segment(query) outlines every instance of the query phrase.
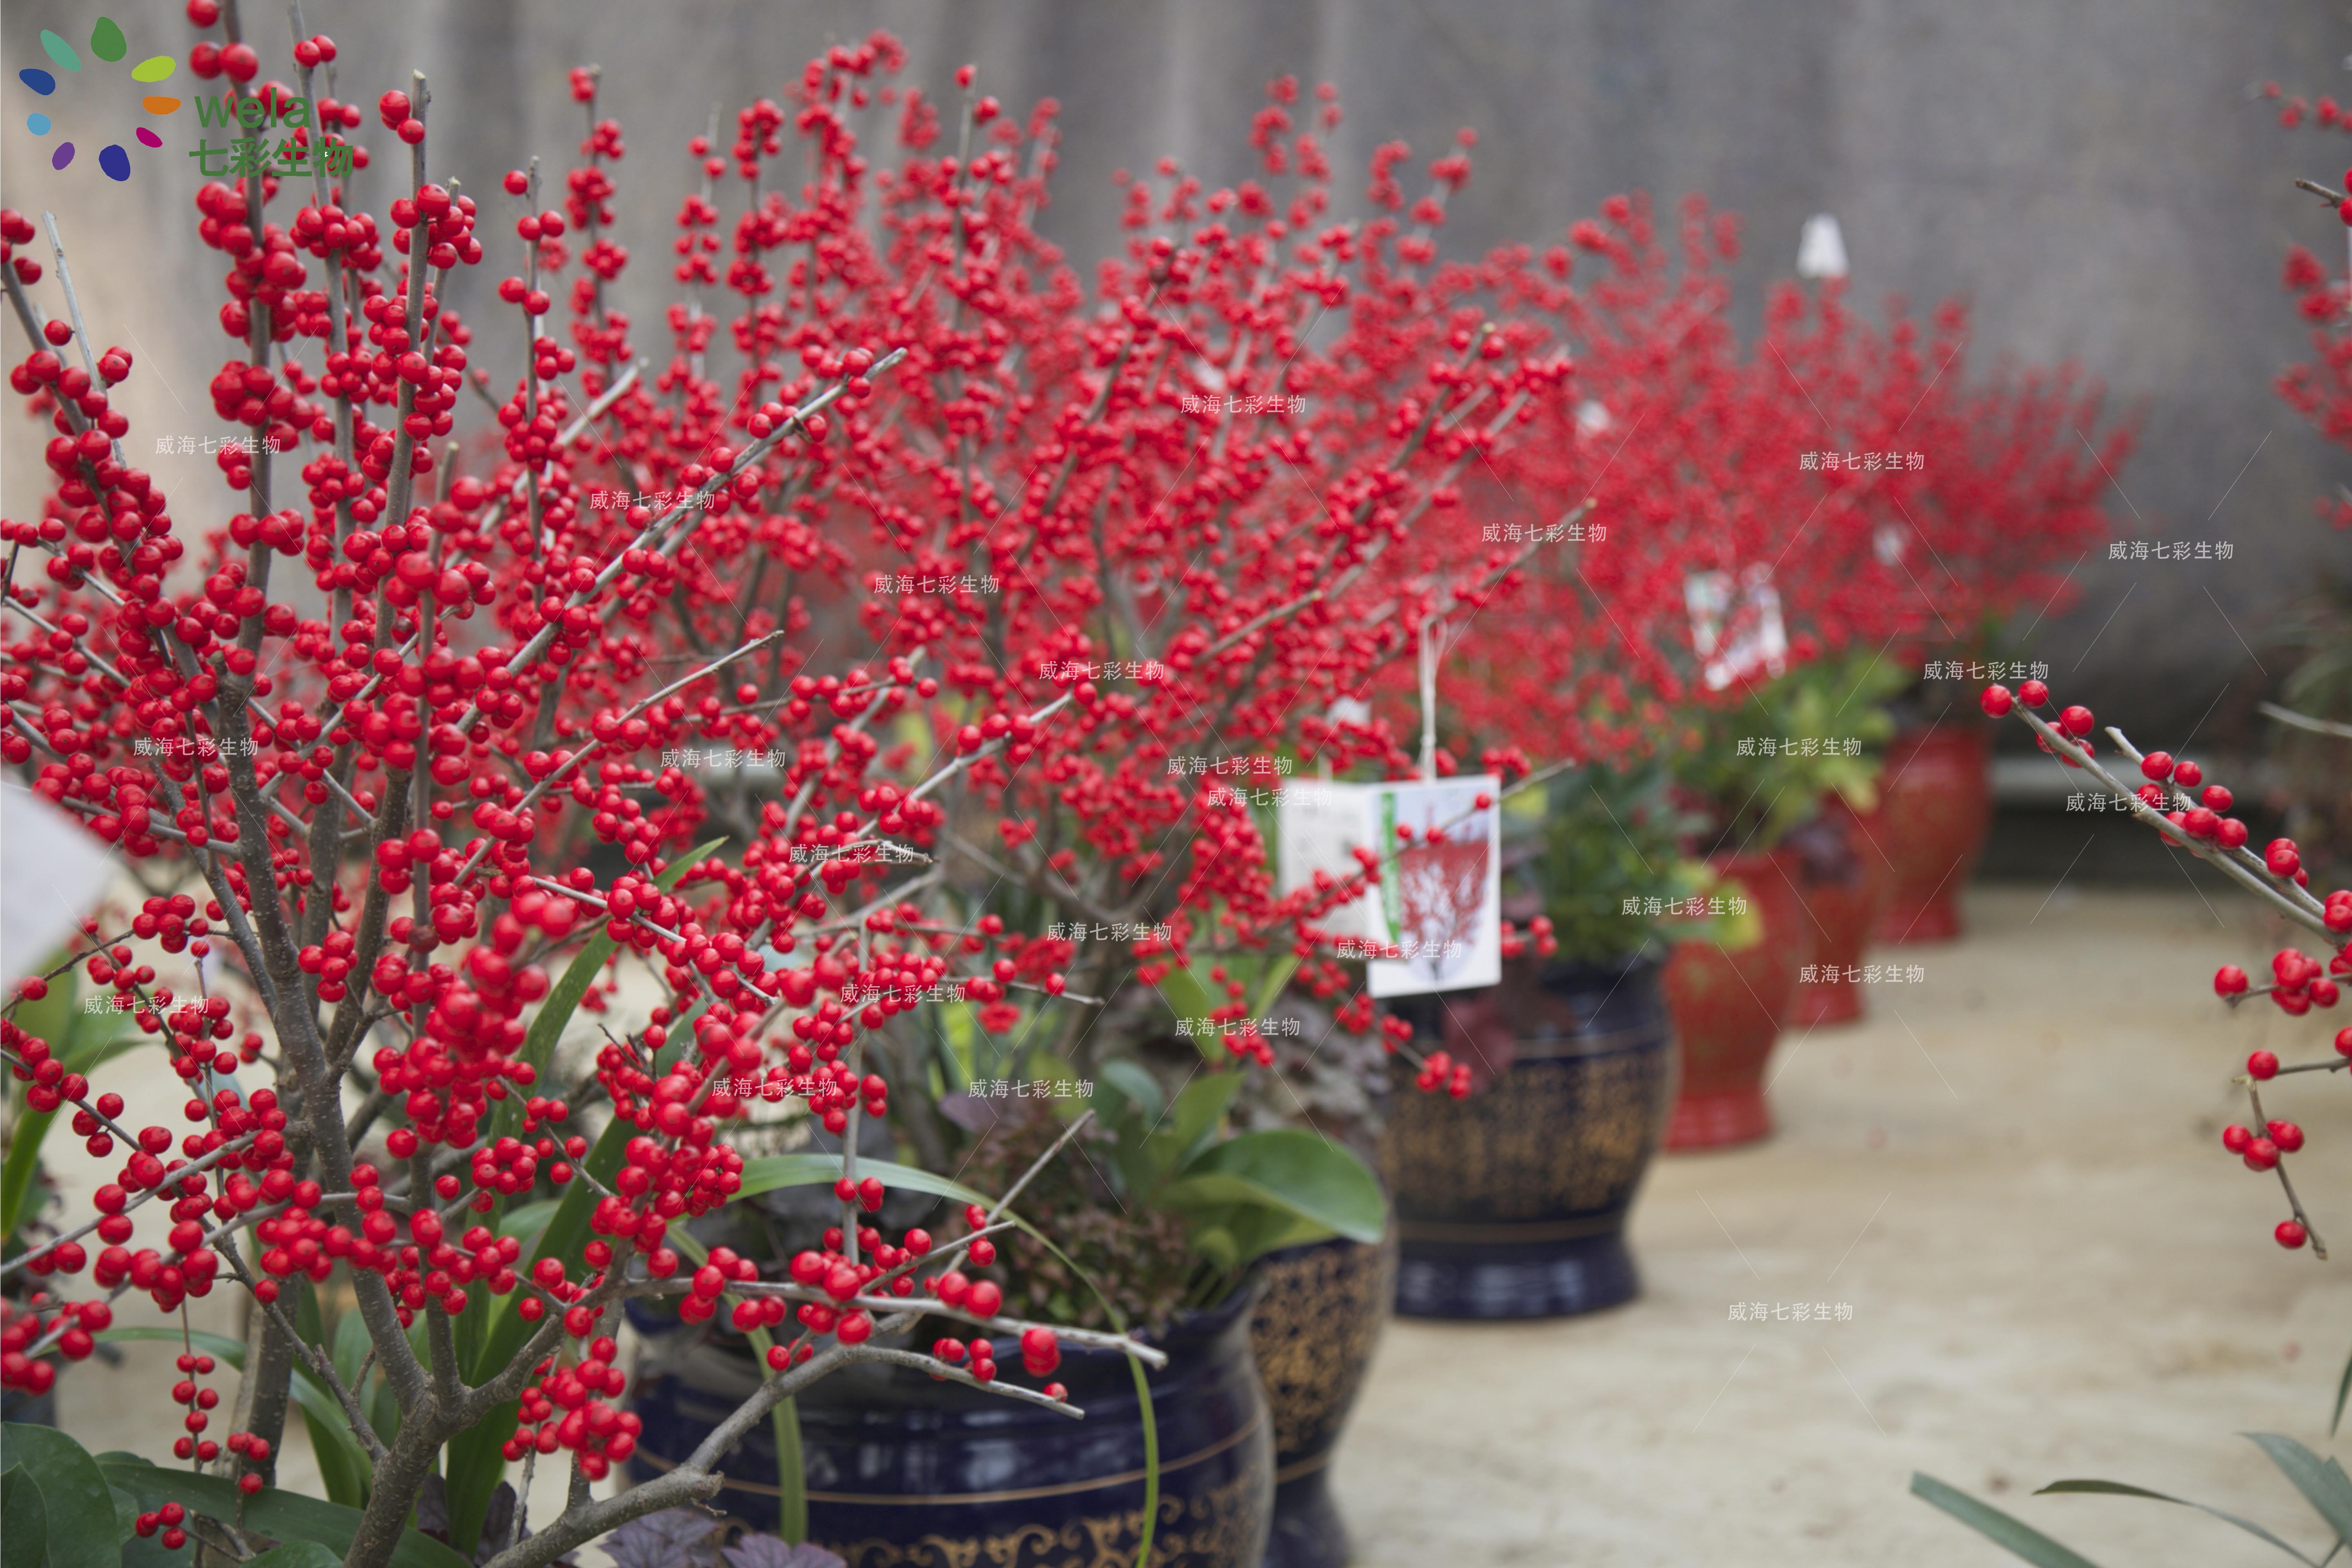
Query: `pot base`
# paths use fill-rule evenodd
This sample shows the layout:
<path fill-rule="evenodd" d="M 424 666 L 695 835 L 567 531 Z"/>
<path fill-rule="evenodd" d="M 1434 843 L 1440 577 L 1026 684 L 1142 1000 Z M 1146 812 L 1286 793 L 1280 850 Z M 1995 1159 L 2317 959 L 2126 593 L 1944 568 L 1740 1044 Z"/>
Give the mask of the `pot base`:
<path fill-rule="evenodd" d="M 1577 1315 L 1617 1305 L 1639 1293 L 1638 1274 L 1620 1230 L 1599 1235 L 1510 1245 L 1403 1240 L 1395 1310 L 1402 1316 L 1457 1320 L 1500 1320 Z"/>
<path fill-rule="evenodd" d="M 1664 1145 L 1670 1152 L 1685 1152 L 1731 1147 L 1759 1141 L 1769 1135 L 1773 1128 L 1761 1087 L 1753 1086 L 1698 1096 L 1685 1092 L 1675 1102 Z"/>
<path fill-rule="evenodd" d="M 1863 1018 L 1863 1007 L 1858 987 L 1841 983 L 1834 984 L 1818 984 L 1800 986 L 1790 1021 L 1791 1027 L 1809 1028 L 1855 1022 Z"/>
<path fill-rule="evenodd" d="M 1274 1518 L 1262 1568 L 1345 1568 L 1353 1550 L 1328 1485 L 1329 1454 L 1313 1459 L 1309 1469 L 1288 1479 L 1278 1479 L 1274 1497 Z"/>
<path fill-rule="evenodd" d="M 1956 898 L 1940 894 L 1921 904 L 1890 906 L 1878 923 L 1874 940 L 1885 944 L 1910 944 L 1957 940 L 1963 932 Z"/>

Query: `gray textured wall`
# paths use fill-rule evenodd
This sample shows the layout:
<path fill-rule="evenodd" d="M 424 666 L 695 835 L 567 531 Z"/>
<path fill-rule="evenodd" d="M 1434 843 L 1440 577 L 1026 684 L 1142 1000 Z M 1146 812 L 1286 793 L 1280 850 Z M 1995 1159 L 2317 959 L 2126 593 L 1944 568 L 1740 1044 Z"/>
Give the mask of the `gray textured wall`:
<path fill-rule="evenodd" d="M 483 194 L 532 150 L 560 164 L 581 134 L 564 69 L 596 61 L 630 148 L 619 173 L 640 342 L 659 344 L 657 294 L 688 136 L 759 94 L 779 95 L 814 49 L 887 26 L 913 50 L 909 77 L 939 94 L 963 60 L 1015 111 L 1047 93 L 1064 102 L 1065 162 L 1048 227 L 1082 260 L 1117 242 L 1111 170 L 1171 152 L 1213 181 L 1249 173 L 1246 122 L 1278 71 L 1339 83 L 1349 113 L 1333 149 L 1342 170 L 1392 136 L 1432 156 L 1461 124 L 1480 131 L 1476 178 L 1454 206 L 1450 247 L 1553 237 L 1613 191 L 1641 186 L 1665 203 L 1696 190 L 1748 219 L 1740 312 L 1751 323 L 1764 284 L 1790 271 L 1802 218 L 1826 209 L 1843 221 L 1862 300 L 1900 289 L 1921 307 L 1956 292 L 1974 301 L 1979 357 L 2076 358 L 2146 416 L 2145 442 L 2109 503 L 2120 532 L 2234 541 L 2231 563 L 2084 563 L 2082 605 L 2030 638 L 2064 685 L 2160 742 L 2177 745 L 2210 707 L 2199 743 L 2228 742 L 2282 654 L 2266 643 L 2299 595 L 2352 573 L 2352 541 L 2313 521 L 2309 502 L 2348 468 L 2270 393 L 2305 335 L 2276 280 L 2290 239 L 2336 253 L 2343 230 L 2290 177 L 2340 178 L 2352 135 L 2284 130 L 2247 91 L 2261 78 L 2352 97 L 2351 31 L 2311 0 L 2291 3 L 1830 0 L 1759 7 L 1712 0 L 1567 0 L 1567 4 L 1144 2 L 617 5 L 311 1 L 305 21 L 340 42 L 345 95 L 370 106 L 367 144 L 397 152 L 371 112 L 375 95 L 419 66 L 434 81 L 435 167 Z M 23 128 L 33 98 L 14 79 L 47 25 L 79 41 L 96 5 L 19 0 L 0 22 L 0 174 L 8 205 L 58 212 L 97 334 L 147 351 L 128 400 L 141 432 L 215 430 L 202 386 L 228 341 L 155 283 L 156 272 L 219 271 L 195 247 L 187 199 L 198 179 L 177 138 L 118 188 L 85 166 L 53 175 Z M 157 0 L 107 0 L 138 58 L 189 41 L 178 7 Z M 15 516 L 36 505 L 37 433 L 7 421 L 4 502 Z M 282 11 L 247 2 L 250 30 L 275 44 L 286 36 Z M 205 458 L 154 458 L 138 456 L 167 478 L 212 479 Z M 467 280 L 478 313 L 504 265 L 487 265 Z"/>

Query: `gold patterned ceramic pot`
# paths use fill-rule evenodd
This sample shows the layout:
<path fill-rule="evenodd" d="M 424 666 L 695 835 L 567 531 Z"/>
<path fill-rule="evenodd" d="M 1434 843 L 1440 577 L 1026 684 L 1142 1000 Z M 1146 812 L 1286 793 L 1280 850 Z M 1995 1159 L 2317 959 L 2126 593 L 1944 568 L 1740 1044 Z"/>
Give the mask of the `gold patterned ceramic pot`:
<path fill-rule="evenodd" d="M 1340 1238 L 1276 1251 L 1260 1261 L 1265 1286 L 1254 1312 L 1250 1337 L 1275 1429 L 1276 1489 L 1273 1525 L 1265 1559 L 1265 1568 L 1340 1568 L 1349 1558 L 1346 1531 L 1328 1490 L 1328 1466 L 1389 1314 L 1398 1263 L 1398 1233 L 1392 1224 L 1383 1242 L 1374 1246 Z"/>
<path fill-rule="evenodd" d="M 1612 966 L 1507 962 L 1502 984 L 1390 1004 L 1414 1024 L 1417 1047 L 1440 1048 L 1473 1068 L 1474 1091 L 1463 1100 L 1415 1089 L 1409 1068 L 1399 1059 L 1379 1159 L 1402 1237 L 1396 1310 L 1415 1317 L 1491 1319 L 1568 1315 L 1615 1305 L 1637 1292 L 1637 1274 L 1622 1237 L 1625 1216 L 1657 1144 L 1675 1089 L 1674 1040 L 1654 962 L 1642 958 Z"/>
<path fill-rule="evenodd" d="M 1147 1459 L 1140 1402 L 1126 1356 L 1065 1346 L 1056 1373 L 1086 1416 L 1081 1420 L 883 1364 L 855 1364 L 827 1377 L 797 1398 L 811 1541 L 844 1557 L 849 1568 L 1132 1568 L 1145 1520 Z M 1171 1361 L 1149 1376 L 1160 1475 L 1150 1568 L 1259 1568 L 1267 1538 L 1274 1486 L 1274 1430 L 1252 1358 L 1249 1326 L 1254 1290 L 1244 1289 L 1216 1310 L 1184 1316 L 1157 1339 Z M 643 1378 L 632 1405 L 646 1424 L 630 1465 L 641 1479 L 674 1467 L 756 1385 L 758 1365 L 745 1353 L 720 1363 L 707 1356 L 663 1358 L 675 1370 Z M 779 1515 L 772 1426 L 763 1421 L 720 1463 L 725 1483 L 711 1503 L 751 1529 L 773 1530 Z"/>

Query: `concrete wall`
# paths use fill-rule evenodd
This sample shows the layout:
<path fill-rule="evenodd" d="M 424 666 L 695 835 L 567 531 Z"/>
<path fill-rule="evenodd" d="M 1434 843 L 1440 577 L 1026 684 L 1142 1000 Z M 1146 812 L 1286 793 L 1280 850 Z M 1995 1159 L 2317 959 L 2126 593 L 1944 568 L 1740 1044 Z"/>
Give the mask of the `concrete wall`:
<path fill-rule="evenodd" d="M 2121 533 L 2234 542 L 2230 563 L 2084 563 L 2082 605 L 2035 628 L 2020 654 L 2051 663 L 2062 687 L 2163 744 L 2251 738 L 2242 711 L 2291 660 L 2270 645 L 2288 608 L 2326 574 L 2352 575 L 2352 541 L 2314 522 L 2309 502 L 2348 469 L 2269 390 L 2306 336 L 2276 279 L 2290 240 L 2334 253 L 2343 229 L 2292 177 L 2341 178 L 2352 136 L 2282 129 L 2249 87 L 2274 76 L 2294 92 L 2352 91 L 2352 32 L 2312 0 L 2275 4 L 1864 0 L 1746 7 L 1721 0 L 1576 0 L 1557 4 L 1130 2 L 602 5 L 311 0 L 305 21 L 341 45 L 345 94 L 368 105 L 367 144 L 399 151 L 371 112 L 376 94 L 422 67 L 434 82 L 435 167 L 483 194 L 533 149 L 560 165 L 582 132 L 563 72 L 593 60 L 628 135 L 623 190 L 659 189 L 660 200 L 622 204 L 634 261 L 625 296 L 645 343 L 658 344 L 658 285 L 688 135 L 760 94 L 778 95 L 813 50 L 888 26 L 913 49 L 909 78 L 940 93 L 962 60 L 1015 110 L 1047 93 L 1064 102 L 1065 163 L 1049 227 L 1082 260 L 1118 242 L 1110 172 L 1171 151 L 1213 182 L 1248 174 L 1247 120 L 1278 71 L 1339 83 L 1349 112 L 1334 148 L 1343 170 L 1393 136 L 1433 156 L 1461 124 L 1479 129 L 1476 177 L 1454 205 L 1447 243 L 1466 252 L 1506 238 L 1552 238 L 1612 191 L 1642 186 L 1666 203 L 1694 189 L 1748 218 L 1740 311 L 1751 322 L 1764 285 L 1791 271 L 1802 219 L 1825 209 L 1842 219 L 1861 300 L 1899 289 L 1923 307 L 1951 292 L 1974 300 L 1979 357 L 2076 358 L 2146 416 L 2146 441 L 2109 503 Z M 118 188 L 85 165 L 54 175 L 22 125 L 32 98 L 13 77 L 67 7 L 26 2 L 0 20 L 0 159 L 12 206 L 58 211 L 100 339 L 138 342 L 168 377 L 136 376 L 128 398 L 140 431 L 215 431 L 202 386 L 229 345 L 208 318 L 176 311 L 156 286 L 157 270 L 220 271 L 192 236 L 194 166 L 173 139 Z M 154 0 L 108 0 L 138 57 L 189 41 L 178 7 Z M 37 505 L 37 434 L 8 421 L 4 500 L 13 516 Z M 206 458 L 149 458 L 137 459 L 228 506 Z M 479 318 L 502 265 L 485 265 L 457 300 Z M 273 43 L 286 35 L 282 13 L 247 0 L 251 32 Z"/>

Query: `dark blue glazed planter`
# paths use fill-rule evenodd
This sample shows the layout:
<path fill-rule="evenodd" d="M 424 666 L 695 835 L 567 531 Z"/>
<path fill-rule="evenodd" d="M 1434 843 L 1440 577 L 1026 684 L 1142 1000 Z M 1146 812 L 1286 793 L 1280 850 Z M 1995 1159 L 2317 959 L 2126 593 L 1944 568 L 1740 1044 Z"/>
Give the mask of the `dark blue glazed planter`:
<path fill-rule="evenodd" d="M 1506 963 L 1501 985 L 1390 1004 L 1414 1025 L 1417 1047 L 1441 1050 L 1471 1065 L 1476 1087 L 1465 1100 L 1418 1091 L 1401 1061 L 1380 1151 L 1381 1172 L 1393 1197 L 1403 1244 L 1396 1304 L 1399 1314 L 1444 1319 L 1514 1319 L 1576 1314 L 1616 1305 L 1638 1293 L 1638 1276 L 1622 1236 L 1626 1215 L 1673 1103 L 1675 1051 L 1656 963 L 1640 959 L 1617 965 Z"/>
<path fill-rule="evenodd" d="M 1370 1245 L 1339 1238 L 1282 1249 L 1262 1258 L 1257 1268 L 1265 1283 L 1252 1314 L 1253 1352 L 1274 1424 L 1276 1479 L 1273 1523 L 1264 1561 L 1265 1568 L 1342 1568 L 1351 1555 L 1346 1530 L 1328 1489 L 1328 1467 L 1391 1310 L 1398 1261 L 1398 1237 L 1392 1225 L 1382 1243 Z"/>
<path fill-rule="evenodd" d="M 999 1568 L 1078 1568 L 1134 1561 L 1143 1523 L 1145 1451 L 1140 1409 L 1128 1358 L 1113 1352 L 1066 1349 L 1055 1376 L 1087 1414 L 1081 1421 L 894 1367 L 855 1365 L 821 1382 L 797 1399 L 813 1540 L 858 1568 L 963 1563 Z M 1160 1491 L 1151 1562 L 1155 1568 L 1257 1568 L 1265 1547 L 1274 1487 L 1273 1429 L 1250 1351 L 1250 1289 L 1213 1311 L 1188 1315 L 1159 1339 L 1171 1363 L 1150 1377 L 1160 1458 Z M 730 1378 L 712 1376 L 707 1356 L 687 1375 L 654 1375 L 637 1389 L 633 1407 L 646 1424 L 631 1465 L 638 1479 L 651 1479 L 684 1458 L 753 1385 L 754 1364 L 744 1355 Z M 779 1514 L 772 1428 L 763 1422 L 721 1464 L 728 1481 L 712 1504 L 751 1529 L 773 1530 Z"/>

